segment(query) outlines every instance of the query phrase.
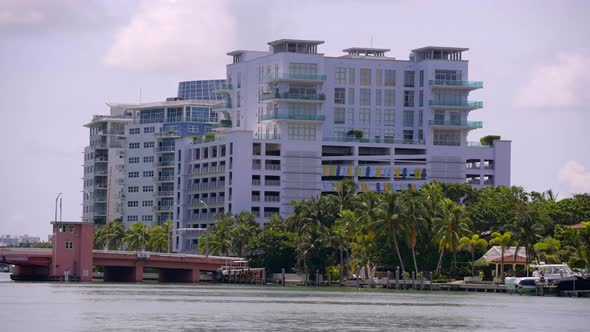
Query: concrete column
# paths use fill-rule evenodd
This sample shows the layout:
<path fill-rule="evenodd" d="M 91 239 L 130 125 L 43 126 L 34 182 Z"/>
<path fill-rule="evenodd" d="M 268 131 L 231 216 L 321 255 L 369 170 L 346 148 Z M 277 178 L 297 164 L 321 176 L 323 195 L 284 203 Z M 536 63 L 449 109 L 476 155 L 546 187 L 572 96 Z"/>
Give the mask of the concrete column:
<path fill-rule="evenodd" d="M 191 282 L 196 283 L 200 283 L 200 270 L 196 268 L 194 268 L 193 267 L 192 272 Z"/>
<path fill-rule="evenodd" d="M 136 282 L 143 282 L 143 276 L 144 266 L 144 262 L 142 261 L 137 261 L 136 263 L 134 277 L 133 281 Z"/>

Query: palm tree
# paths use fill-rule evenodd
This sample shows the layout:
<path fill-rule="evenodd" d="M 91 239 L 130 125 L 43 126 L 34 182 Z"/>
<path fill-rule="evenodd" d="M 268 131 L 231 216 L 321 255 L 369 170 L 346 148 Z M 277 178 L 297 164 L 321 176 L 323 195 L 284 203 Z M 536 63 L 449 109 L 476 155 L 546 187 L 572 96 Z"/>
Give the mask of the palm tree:
<path fill-rule="evenodd" d="M 380 211 L 384 214 L 381 218 L 380 231 L 385 234 L 393 240 L 394 246 L 400 265 L 403 274 L 405 274 L 405 268 L 398 244 L 398 235 L 403 234 L 404 230 L 404 225 L 403 225 L 400 217 L 401 211 L 399 196 L 396 192 L 387 192 L 383 194 L 382 205 Z"/>
<path fill-rule="evenodd" d="M 229 256 L 229 252 L 232 244 L 231 241 L 231 235 L 234 222 L 234 216 L 230 213 L 225 214 L 221 213 L 215 217 L 216 221 L 215 225 L 209 228 L 208 235 L 202 235 L 199 241 L 198 246 L 200 253 L 205 253 L 207 245 L 207 236 L 209 243 L 208 248 L 210 253 L 214 255 L 223 254 L 221 255 Z"/>
<path fill-rule="evenodd" d="M 353 211 L 348 210 L 340 211 L 340 216 L 331 228 L 332 239 L 334 243 L 338 248 L 339 252 L 340 267 L 339 272 L 340 283 L 342 284 L 344 277 L 344 252 L 349 260 L 350 256 L 349 251 L 352 233 L 353 234 L 358 223 L 358 219 Z"/>
<path fill-rule="evenodd" d="M 493 232 L 491 236 L 492 236 L 492 238 L 489 242 L 490 245 L 499 245 L 501 248 L 501 263 L 500 278 L 503 277 L 504 273 L 504 255 L 506 247 L 510 246 L 513 242 L 512 237 L 512 233 L 510 232 L 501 233 L 499 232 Z"/>
<path fill-rule="evenodd" d="M 485 239 L 481 238 L 477 234 L 473 234 L 471 238 L 464 236 L 459 241 L 459 250 L 463 250 L 467 251 L 471 254 L 472 266 L 472 277 L 476 275 L 474 273 L 475 255 L 475 250 L 480 249 L 478 250 L 483 250 L 487 249 L 488 243 Z"/>
<path fill-rule="evenodd" d="M 402 192 L 400 196 L 401 215 L 406 231 L 406 243 L 411 248 L 415 272 L 418 273 L 418 268 L 417 266 L 415 249 L 417 244 L 417 239 L 424 223 L 424 207 L 421 194 L 419 191 L 409 189 Z"/>
<path fill-rule="evenodd" d="M 259 226 L 253 214 L 249 212 L 243 211 L 235 216 L 235 224 L 232 229 L 231 233 L 232 251 L 239 257 L 243 257 L 246 253 L 246 248 L 250 241 L 256 234 L 258 230 Z"/>
<path fill-rule="evenodd" d="M 356 198 L 357 188 L 357 184 L 351 180 L 349 179 L 343 181 L 341 186 L 336 193 L 336 194 L 329 196 L 337 206 L 339 212 L 346 210 L 353 210 L 357 202 Z"/>
<path fill-rule="evenodd" d="M 471 233 L 469 226 L 470 221 L 465 210 L 465 208 L 453 202 L 451 199 L 446 198 L 440 202 L 441 217 L 436 219 L 433 230 L 435 240 L 438 244 L 440 252 L 441 252 L 437 268 L 438 272 L 442 267 L 442 260 L 443 254 L 446 248 L 453 253 L 453 263 L 452 270 L 455 271 L 456 267 L 456 253 L 460 238 Z"/>
<path fill-rule="evenodd" d="M 541 235 L 544 231 L 544 227 L 535 217 L 532 209 L 527 202 L 521 201 L 514 208 L 514 216 L 511 222 L 508 226 L 508 229 L 512 231 L 514 240 L 520 245 L 525 248 L 525 255 L 526 257 L 525 262 L 527 266 L 527 276 L 528 274 L 528 265 L 534 252 L 534 245 L 541 237 Z M 515 256 L 519 248 L 517 246 Z"/>
<path fill-rule="evenodd" d="M 126 230 L 124 240 L 127 245 L 127 250 L 137 250 L 141 249 L 144 250 L 148 241 L 148 226 L 144 223 L 134 223 Z"/>
<path fill-rule="evenodd" d="M 162 252 L 167 249 L 168 241 L 168 234 L 163 226 L 159 225 L 156 225 L 149 228 L 148 233 L 149 243 L 148 247 L 153 251 Z"/>

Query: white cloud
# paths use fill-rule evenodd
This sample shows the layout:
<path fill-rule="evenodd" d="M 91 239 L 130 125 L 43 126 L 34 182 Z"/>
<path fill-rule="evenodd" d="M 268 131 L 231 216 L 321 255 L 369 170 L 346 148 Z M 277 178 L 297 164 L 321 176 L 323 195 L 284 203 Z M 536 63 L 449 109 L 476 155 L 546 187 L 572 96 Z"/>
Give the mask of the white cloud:
<path fill-rule="evenodd" d="M 566 189 L 569 194 L 586 193 L 590 193 L 590 170 L 585 169 L 584 165 L 581 164 L 574 160 L 570 160 L 559 170 L 558 179 L 560 184 Z"/>
<path fill-rule="evenodd" d="M 564 53 L 558 55 L 556 62 L 539 66 L 533 71 L 528 80 L 515 97 L 514 104 L 516 108 L 531 109 L 560 110 L 574 110 L 582 107 L 586 108 L 590 100 L 590 94 L 586 92 L 587 87 L 590 83 L 590 55 L 586 52 L 574 52 L 566 54 Z"/>
<path fill-rule="evenodd" d="M 234 43 L 234 19 L 229 13 L 228 6 L 225 1 L 184 1 L 161 0 L 157 1 L 143 1 L 136 15 L 132 17 L 129 23 L 117 32 L 114 43 L 107 53 L 104 61 L 111 66 L 140 71 L 183 71 L 199 74 L 208 74 L 212 71 L 219 73 L 225 73 L 225 65 L 228 59 L 225 55 L 230 49 Z"/>

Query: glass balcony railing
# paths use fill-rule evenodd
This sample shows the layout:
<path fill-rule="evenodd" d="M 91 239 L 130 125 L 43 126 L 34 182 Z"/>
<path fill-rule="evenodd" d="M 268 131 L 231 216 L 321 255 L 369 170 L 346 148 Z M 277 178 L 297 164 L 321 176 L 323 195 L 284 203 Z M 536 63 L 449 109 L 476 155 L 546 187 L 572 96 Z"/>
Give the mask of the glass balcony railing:
<path fill-rule="evenodd" d="M 488 148 L 493 147 L 490 145 L 482 144 L 481 142 L 477 141 L 467 141 L 466 145 L 467 147 L 484 148 Z"/>
<path fill-rule="evenodd" d="M 260 134 L 256 133 L 255 135 L 254 133 L 254 139 L 275 140 L 280 140 L 280 134 Z"/>
<path fill-rule="evenodd" d="M 483 126 L 483 122 L 481 121 L 452 121 L 434 120 L 430 120 L 429 123 L 432 127 L 432 125 L 441 126 L 450 126 L 463 127 L 476 129 L 477 128 L 482 128 Z"/>
<path fill-rule="evenodd" d="M 324 121 L 326 116 L 322 115 L 307 115 L 285 114 L 261 114 L 260 119 L 261 121 L 268 120 L 297 120 L 320 121 Z"/>
<path fill-rule="evenodd" d="M 324 81 L 327 79 L 327 75 L 305 74 L 282 73 L 278 73 L 276 74 L 272 74 L 265 76 L 265 81 L 282 80 L 307 80 L 320 81 Z"/>
<path fill-rule="evenodd" d="M 223 103 L 217 104 L 213 106 L 213 109 L 219 110 L 220 109 L 231 109 L 231 103 L 225 102 Z"/>
<path fill-rule="evenodd" d="M 268 93 L 261 96 L 261 100 L 279 99 L 302 100 L 308 100 L 321 101 L 325 100 L 325 95 L 323 94 L 302 94 L 304 95 L 298 94 L 282 93 L 278 94 L 272 93 Z"/>
<path fill-rule="evenodd" d="M 461 107 L 475 109 L 479 108 L 483 108 L 483 102 L 478 101 L 456 102 L 448 101 L 444 101 L 430 100 L 429 104 L 432 106 L 442 106 Z"/>
<path fill-rule="evenodd" d="M 478 88 L 483 88 L 483 82 L 481 81 L 465 81 L 443 80 L 430 80 L 429 82 L 431 86 L 442 86 L 461 87 L 477 89 Z"/>
<path fill-rule="evenodd" d="M 425 144 L 424 140 L 418 139 L 405 139 L 383 138 L 365 138 L 347 137 L 344 136 L 340 137 L 324 137 L 322 141 L 331 142 L 349 142 L 372 143 L 397 144 L 404 144 L 421 145 Z"/>
<path fill-rule="evenodd" d="M 214 90 L 232 90 L 233 88 L 232 84 L 229 84 L 225 83 L 223 84 L 219 84 L 215 86 Z"/>

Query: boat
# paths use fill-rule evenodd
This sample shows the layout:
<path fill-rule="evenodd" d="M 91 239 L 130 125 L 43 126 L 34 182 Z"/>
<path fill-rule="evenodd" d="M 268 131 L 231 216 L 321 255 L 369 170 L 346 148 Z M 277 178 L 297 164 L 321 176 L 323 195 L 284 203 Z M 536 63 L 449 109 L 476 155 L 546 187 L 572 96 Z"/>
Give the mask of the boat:
<path fill-rule="evenodd" d="M 505 278 L 505 283 L 508 290 L 512 290 L 521 293 L 535 292 L 539 286 L 555 287 L 559 292 L 573 290 L 590 290 L 590 276 L 574 272 L 566 263 L 558 264 L 546 264 L 542 262 L 539 264 L 533 264 L 529 267 L 536 268 L 531 277 L 524 277 L 520 278 L 510 277 Z"/>

